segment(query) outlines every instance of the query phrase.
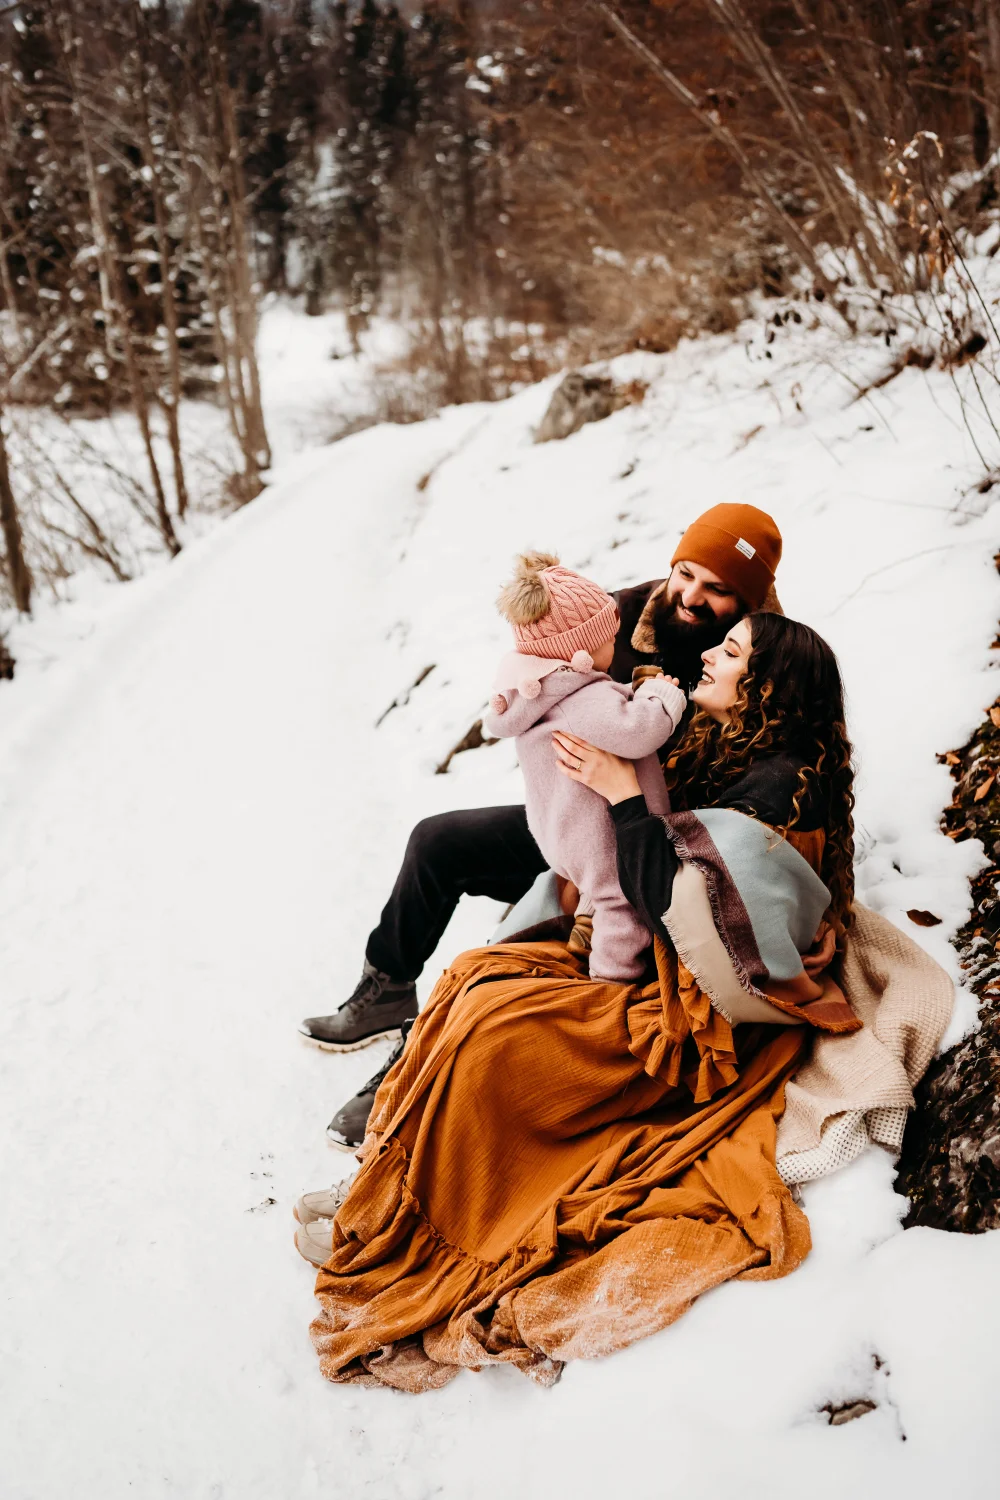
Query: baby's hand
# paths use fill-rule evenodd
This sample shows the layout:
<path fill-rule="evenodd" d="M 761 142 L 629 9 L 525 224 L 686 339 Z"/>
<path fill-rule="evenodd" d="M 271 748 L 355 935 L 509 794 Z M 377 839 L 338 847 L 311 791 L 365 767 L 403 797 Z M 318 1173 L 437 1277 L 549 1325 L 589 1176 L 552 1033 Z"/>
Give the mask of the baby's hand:
<path fill-rule="evenodd" d="M 661 674 L 655 678 L 647 678 L 634 689 L 634 699 L 639 700 L 656 697 L 672 724 L 671 734 L 675 731 L 686 708 L 687 699 L 676 678 Z"/>

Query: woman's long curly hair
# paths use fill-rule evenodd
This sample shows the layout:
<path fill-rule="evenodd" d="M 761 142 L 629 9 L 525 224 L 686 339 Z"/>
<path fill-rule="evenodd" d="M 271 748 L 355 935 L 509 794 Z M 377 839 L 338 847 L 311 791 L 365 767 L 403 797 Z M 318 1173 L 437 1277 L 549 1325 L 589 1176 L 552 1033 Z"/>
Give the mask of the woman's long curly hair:
<path fill-rule="evenodd" d="M 786 832 L 798 824 L 807 801 L 812 825 L 821 825 L 827 834 L 820 874 L 831 893 L 830 915 L 840 936 L 850 923 L 854 891 L 853 782 L 852 747 L 847 735 L 842 681 L 836 657 L 827 643 L 810 627 L 777 614 L 759 612 L 746 616 L 752 644 L 746 671 L 738 684 L 736 700 L 724 724 L 697 710 L 679 744 L 669 750 L 665 766 L 666 780 L 675 808 L 711 807 L 758 758 L 786 752 L 803 762 L 790 816 L 781 831 Z"/>

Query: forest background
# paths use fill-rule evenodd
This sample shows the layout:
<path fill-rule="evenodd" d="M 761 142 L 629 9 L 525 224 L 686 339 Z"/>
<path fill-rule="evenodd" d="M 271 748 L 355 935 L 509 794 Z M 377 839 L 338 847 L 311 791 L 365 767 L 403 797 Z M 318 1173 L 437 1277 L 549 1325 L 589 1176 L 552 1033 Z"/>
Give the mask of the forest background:
<path fill-rule="evenodd" d="M 346 5 L 315 0 L 47 0 L 0 6 L 0 601 L 24 612 L 41 583 L 55 587 L 87 559 L 122 579 L 137 567 L 106 511 L 90 502 L 94 472 L 167 555 L 182 549 L 191 499 L 221 511 L 253 499 L 271 462 L 256 355 L 257 320 L 268 297 L 293 295 L 312 316 L 339 307 L 355 353 L 380 319 L 406 332 L 377 370 L 376 399 L 362 421 L 419 419 L 449 403 L 502 398 L 558 368 L 633 350 L 669 351 L 683 337 L 735 328 L 751 307 L 776 298 L 776 324 L 820 300 L 916 360 L 900 330 L 900 305 L 927 307 L 965 242 L 995 216 L 1000 170 L 1000 10 L 992 0 L 619 0 Z M 192 398 L 224 410 L 230 437 L 210 485 L 192 480 L 181 409 Z M 974 361 L 988 345 L 972 280 L 942 312 L 949 359 Z M 140 462 L 124 469 L 87 437 L 85 419 L 119 410 L 134 419 Z M 59 444 L 24 417 L 34 409 L 65 423 Z"/>

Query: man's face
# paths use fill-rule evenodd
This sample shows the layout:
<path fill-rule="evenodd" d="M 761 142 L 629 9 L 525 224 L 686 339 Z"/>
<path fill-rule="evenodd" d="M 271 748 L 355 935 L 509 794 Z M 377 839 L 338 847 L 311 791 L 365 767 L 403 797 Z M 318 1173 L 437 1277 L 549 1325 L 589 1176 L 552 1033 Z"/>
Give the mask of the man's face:
<path fill-rule="evenodd" d="M 677 624 L 692 626 L 718 623 L 720 627 L 728 627 L 729 622 L 739 619 L 744 612 L 742 604 L 735 592 L 715 574 L 705 567 L 693 562 L 680 561 L 674 565 L 667 586 L 667 604 Z"/>
<path fill-rule="evenodd" d="M 699 673 L 701 652 L 717 644 L 745 612 L 744 604 L 726 583 L 707 568 L 693 562 L 679 561 L 673 568 L 663 597 L 654 617 L 654 628 L 659 649 L 668 658 L 686 660 L 694 673 Z"/>

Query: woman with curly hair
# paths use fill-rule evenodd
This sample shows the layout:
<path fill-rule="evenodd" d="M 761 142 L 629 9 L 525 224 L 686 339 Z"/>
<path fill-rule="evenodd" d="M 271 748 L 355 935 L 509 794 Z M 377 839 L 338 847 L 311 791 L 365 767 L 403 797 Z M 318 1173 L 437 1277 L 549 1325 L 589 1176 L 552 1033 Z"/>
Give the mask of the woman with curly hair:
<path fill-rule="evenodd" d="M 780 831 L 811 861 L 831 894 L 827 925 L 840 940 L 853 918 L 853 751 L 846 730 L 842 681 L 837 660 L 829 645 L 810 627 L 781 615 L 755 612 L 735 625 L 720 645 L 703 652 L 704 673 L 689 696 L 695 712 L 680 740 L 669 747 L 664 769 L 673 811 L 716 806 L 741 812 Z M 653 931 L 669 941 L 663 921 L 679 859 L 661 820 L 648 815 L 632 765 L 565 734 L 556 736 L 562 772 L 608 798 L 617 831 L 619 874 L 625 893 Z M 828 962 L 833 955 L 829 939 L 822 949 Z"/>
<path fill-rule="evenodd" d="M 299 1250 L 320 1266 L 312 1337 L 326 1378 L 421 1391 L 441 1385 L 464 1369 L 508 1362 L 542 1384 L 552 1383 L 567 1359 L 605 1354 L 667 1326 L 702 1292 L 730 1278 L 770 1279 L 790 1273 L 809 1251 L 809 1225 L 777 1166 L 776 1134 L 788 1083 L 812 1054 L 812 1039 L 848 1039 L 851 1058 L 866 1035 L 834 977 L 848 967 L 857 928 L 852 927 L 852 775 L 839 670 L 830 648 L 809 628 L 772 614 L 753 614 L 704 655 L 704 673 L 693 693 L 695 713 L 665 765 L 674 811 L 650 816 L 632 764 L 560 732 L 554 735 L 561 769 L 611 803 L 622 887 L 654 934 L 651 968 L 638 982 L 590 977 L 580 922 L 568 941 L 507 941 L 465 953 L 443 975 L 376 1097 L 359 1173 L 346 1193 L 306 1195 L 297 1206 Z M 923 1067 L 937 1041 L 928 1025 Z"/>

